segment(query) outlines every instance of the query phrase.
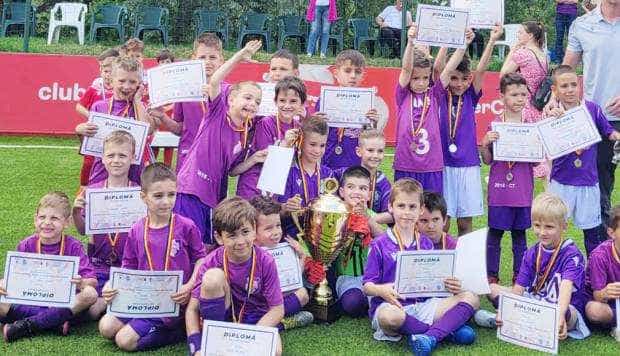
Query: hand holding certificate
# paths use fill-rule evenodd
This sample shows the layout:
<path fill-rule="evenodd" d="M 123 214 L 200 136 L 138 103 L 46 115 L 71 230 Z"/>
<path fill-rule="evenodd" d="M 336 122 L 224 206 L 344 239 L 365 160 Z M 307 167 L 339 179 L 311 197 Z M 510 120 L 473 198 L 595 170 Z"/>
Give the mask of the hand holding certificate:
<path fill-rule="evenodd" d="M 500 297 L 498 313 L 503 324 L 497 330 L 497 337 L 501 340 L 521 346 L 540 351 L 557 354 L 558 350 L 558 317 L 565 317 L 558 315 L 558 305 L 549 303 L 511 294 L 503 294 Z"/>
<path fill-rule="evenodd" d="M 543 147 L 540 136 L 535 124 L 503 122 L 491 122 L 492 130 L 498 132 L 500 138 L 493 143 L 493 159 L 497 161 L 522 162 L 542 162 L 545 158 Z"/>
<path fill-rule="evenodd" d="M 110 270 L 110 288 L 117 291 L 117 294 L 108 306 L 107 312 L 117 317 L 140 318 L 150 318 L 173 317 L 179 316 L 180 306 L 172 300 L 171 295 L 179 291 L 181 287 L 183 279 L 183 271 L 153 271 L 131 270 L 113 267 Z"/>
<path fill-rule="evenodd" d="M 366 116 L 369 111 L 374 108 L 375 88 L 344 87 L 322 86 L 320 97 L 320 111 L 326 114 L 329 126 L 336 127 L 361 128 L 371 122 Z"/>
<path fill-rule="evenodd" d="M 134 164 L 139 164 L 141 160 L 146 144 L 149 128 L 149 124 L 144 122 L 104 114 L 95 112 L 91 112 L 89 118 L 89 122 L 97 125 L 97 133 L 93 136 L 85 136 L 80 151 L 81 154 L 99 157 L 103 157 L 103 143 L 106 137 L 112 132 L 118 130 L 123 130 L 129 132 L 134 138 L 136 142 L 135 152 L 132 162 Z"/>
<path fill-rule="evenodd" d="M 178 102 L 190 102 L 203 101 L 202 88 L 206 83 L 206 75 L 203 61 L 199 60 L 191 60 L 193 61 L 177 62 L 158 66 L 147 71 L 147 76 L 149 96 L 151 107 L 159 107 L 168 104 Z"/>
<path fill-rule="evenodd" d="M 456 251 L 451 251 L 443 250 L 441 251 L 402 251 L 397 254 L 397 258 L 396 277 L 394 285 L 395 291 L 401 296 L 405 298 L 416 297 L 433 297 L 448 296 L 453 295 L 445 288 L 444 279 L 454 276 L 454 272 L 456 256 Z"/>
<path fill-rule="evenodd" d="M 554 159 L 563 156 L 580 149 L 584 149 L 592 145 L 601 141 L 601 137 L 593 120 L 586 107 L 582 105 L 567 111 L 560 118 L 550 118 L 537 123 L 537 127 L 546 152 L 550 159 Z"/>
<path fill-rule="evenodd" d="M 5 265 L 4 278 L 7 295 L 0 298 L 0 302 L 4 303 L 28 305 L 51 307 L 72 308 L 76 299 L 76 285 L 71 282 L 72 278 L 78 276 L 79 264 L 79 257 L 73 256 L 46 255 L 8 251 Z"/>
<path fill-rule="evenodd" d="M 204 320 L 202 333 L 201 352 L 201 356 L 246 356 L 250 355 L 257 356 L 275 356 L 279 337 L 278 329 L 271 327 L 215 321 L 209 320 Z"/>
<path fill-rule="evenodd" d="M 275 248 L 266 249 L 274 258 L 277 267 L 278 275 L 282 292 L 287 292 L 292 290 L 296 290 L 303 287 L 302 271 L 299 259 L 295 251 L 289 243 L 279 243 Z"/>
<path fill-rule="evenodd" d="M 416 21 L 418 27 L 415 42 L 419 44 L 431 46 L 466 49 L 466 31 L 468 27 L 469 17 L 469 10 L 455 9 L 448 7 L 425 5 L 420 4 L 417 8 Z"/>
<path fill-rule="evenodd" d="M 110 188 L 86 189 L 85 194 L 86 207 L 85 212 L 85 234 L 95 234 L 119 232 L 125 232 L 129 231 L 135 222 L 146 215 L 146 206 L 140 197 L 141 187 L 130 187 L 126 188 Z"/>
<path fill-rule="evenodd" d="M 466 9 L 470 11 L 469 25 L 473 28 L 479 28 L 488 29 L 492 28 L 497 24 L 504 24 L 504 0 L 451 0 L 451 7 L 457 9 Z"/>

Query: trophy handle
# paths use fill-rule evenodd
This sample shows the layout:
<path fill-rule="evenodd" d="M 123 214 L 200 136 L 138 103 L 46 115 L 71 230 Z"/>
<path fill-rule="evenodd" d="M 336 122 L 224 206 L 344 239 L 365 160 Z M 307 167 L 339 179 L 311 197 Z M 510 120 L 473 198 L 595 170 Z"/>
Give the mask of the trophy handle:
<path fill-rule="evenodd" d="M 301 226 L 299 219 L 300 215 L 303 214 L 303 210 L 301 211 L 294 211 L 290 213 L 292 218 L 293 222 L 298 230 L 297 239 L 299 241 L 303 241 L 303 238 L 305 234 L 303 229 Z"/>

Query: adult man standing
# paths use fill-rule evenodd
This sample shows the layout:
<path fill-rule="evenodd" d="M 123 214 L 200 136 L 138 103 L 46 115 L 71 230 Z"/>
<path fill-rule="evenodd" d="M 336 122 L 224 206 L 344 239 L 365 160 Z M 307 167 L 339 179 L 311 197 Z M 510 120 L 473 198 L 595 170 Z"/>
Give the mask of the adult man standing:
<path fill-rule="evenodd" d="M 391 49 L 390 57 L 397 57 L 400 52 L 400 44 L 402 25 L 402 0 L 396 0 L 394 5 L 387 6 L 376 18 L 376 22 L 380 27 L 380 38 L 379 38 L 381 46 L 388 45 Z M 412 18 L 409 10 L 406 14 L 407 18 L 407 27 L 411 26 L 412 22 Z"/>
<path fill-rule="evenodd" d="M 584 84 L 584 97 L 602 107 L 607 117 L 616 130 L 620 129 L 620 70 L 617 70 L 617 63 L 620 63 L 620 9 L 620 0 L 601 0 L 600 5 L 590 12 L 576 19 L 569 30 L 568 43 L 563 63 L 575 67 L 581 60 L 583 64 Z M 614 186 L 616 165 L 612 163 L 613 153 L 613 143 L 603 136 L 603 141 L 598 144 L 597 164 L 599 183 L 602 223 L 606 224 L 609 216 L 610 204 L 610 197 Z M 602 232 L 601 239 L 607 234 Z"/>

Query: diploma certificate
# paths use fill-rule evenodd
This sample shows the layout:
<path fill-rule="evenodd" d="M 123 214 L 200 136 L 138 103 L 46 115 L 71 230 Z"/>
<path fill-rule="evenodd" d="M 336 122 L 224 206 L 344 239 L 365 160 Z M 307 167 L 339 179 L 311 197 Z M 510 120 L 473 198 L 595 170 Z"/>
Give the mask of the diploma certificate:
<path fill-rule="evenodd" d="M 86 207 L 85 210 L 85 230 L 86 234 L 99 234 L 106 233 L 125 232 L 129 231 L 135 222 L 146 215 L 146 207 L 140 196 L 141 188 L 139 187 L 117 188 L 97 188 L 95 189 L 87 188 L 85 192 Z"/>
<path fill-rule="evenodd" d="M 500 298 L 498 311 L 501 317 L 503 325 L 497 329 L 497 337 L 501 340 L 524 347 L 544 352 L 557 354 L 558 350 L 558 305 L 549 303 L 511 294 L 502 294 Z"/>
<path fill-rule="evenodd" d="M 366 118 L 366 113 L 374 108 L 375 88 L 369 88 L 345 87 L 322 86 L 320 96 L 320 111 L 327 115 L 328 125 L 332 127 L 361 128 L 365 125 L 369 124 L 370 120 Z"/>
<path fill-rule="evenodd" d="M 466 9 L 470 11 L 469 26 L 473 28 L 487 28 L 485 29 L 493 28 L 498 23 L 503 26 L 504 22 L 504 0 L 451 0 L 451 7 L 458 9 Z"/>
<path fill-rule="evenodd" d="M 298 289 L 303 287 L 302 271 L 299 259 L 295 251 L 289 243 L 279 243 L 275 248 L 266 249 L 266 251 L 270 253 L 274 259 L 276 263 L 280 285 L 282 292 L 286 292 Z"/>
<path fill-rule="evenodd" d="M 261 88 L 262 94 L 261 99 L 261 103 L 256 114 L 256 115 L 263 116 L 276 115 L 278 111 L 275 102 L 275 83 L 270 83 L 263 82 L 257 83 Z"/>
<path fill-rule="evenodd" d="M 491 122 L 492 130 L 498 132 L 500 138 L 493 143 L 493 159 L 497 161 L 522 162 L 542 162 L 545 158 L 543 146 L 540 137 L 539 132 L 535 124 L 521 123 L 495 122 Z"/>
<path fill-rule="evenodd" d="M 558 118 L 550 118 L 539 122 L 537 125 L 545 150 L 550 159 L 554 159 L 568 154 L 580 149 L 584 149 L 602 140 L 596 126 L 588 110 L 584 106 L 580 106 L 573 109 L 566 111 L 564 115 Z"/>
<path fill-rule="evenodd" d="M 9 251 L 5 260 L 4 280 L 7 295 L 0 297 L 0 302 L 4 303 L 51 307 L 70 308 L 75 304 L 76 285 L 71 283 L 71 279 L 79 275 L 79 257 L 75 256 L 44 255 L 40 254 Z"/>
<path fill-rule="evenodd" d="M 153 271 L 133 270 L 111 267 L 110 272 L 110 287 L 119 291 L 116 296 L 108 306 L 107 312 L 117 317 L 136 318 L 151 318 L 174 317 L 179 316 L 180 306 L 171 299 L 171 295 L 179 291 L 183 281 L 183 271 Z"/>
<path fill-rule="evenodd" d="M 223 355 L 230 356 L 275 356 L 278 336 L 278 329 L 271 327 L 208 320 L 204 320 L 202 336 L 201 351 L 201 356 L 219 356 Z"/>
<path fill-rule="evenodd" d="M 147 71 L 147 75 L 149 98 L 151 107 L 159 107 L 168 104 L 178 102 L 189 102 L 204 101 L 202 90 L 203 85 L 207 84 L 206 79 L 206 75 L 203 61 L 199 60 L 193 60 L 191 61 L 177 62 L 158 66 Z"/>
<path fill-rule="evenodd" d="M 417 8 L 416 21 L 418 26 L 418 30 L 415 42 L 419 44 L 431 46 L 454 48 L 466 48 L 465 32 L 468 27 L 469 15 L 469 10 L 455 9 L 448 7 L 425 5 L 420 4 Z"/>
<path fill-rule="evenodd" d="M 129 132 L 134 138 L 136 142 L 135 152 L 132 162 L 134 164 L 139 164 L 141 160 L 146 144 L 146 140 L 148 135 L 149 124 L 144 122 L 95 112 L 91 112 L 89 118 L 89 122 L 97 125 L 98 129 L 97 133 L 91 137 L 84 137 L 80 151 L 81 154 L 99 157 L 103 157 L 103 144 L 106 137 L 114 131 L 121 130 Z"/>
<path fill-rule="evenodd" d="M 394 288 L 398 294 L 405 298 L 416 297 L 430 297 L 451 296 L 452 294 L 445 288 L 444 281 L 446 278 L 454 276 L 454 271 L 456 259 L 456 252 L 453 250 L 445 250 L 441 251 L 402 251 L 397 254 L 396 279 L 395 278 Z"/>
<path fill-rule="evenodd" d="M 284 194 L 286 187 L 286 183 L 294 155 L 294 148 L 272 145 L 268 147 L 268 153 L 265 161 L 262 167 L 257 184 L 258 189 L 264 192 L 268 192 L 280 195 Z"/>

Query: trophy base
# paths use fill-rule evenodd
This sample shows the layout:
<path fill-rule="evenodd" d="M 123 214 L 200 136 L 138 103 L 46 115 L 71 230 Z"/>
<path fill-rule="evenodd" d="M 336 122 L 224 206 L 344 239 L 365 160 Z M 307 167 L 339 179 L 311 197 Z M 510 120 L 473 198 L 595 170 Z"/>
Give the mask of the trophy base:
<path fill-rule="evenodd" d="M 324 324 L 330 324 L 334 322 L 340 318 L 340 312 L 338 304 L 336 302 L 332 302 L 328 305 L 320 305 L 313 301 L 311 301 L 305 308 L 313 314 L 315 323 Z"/>

